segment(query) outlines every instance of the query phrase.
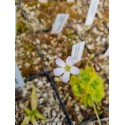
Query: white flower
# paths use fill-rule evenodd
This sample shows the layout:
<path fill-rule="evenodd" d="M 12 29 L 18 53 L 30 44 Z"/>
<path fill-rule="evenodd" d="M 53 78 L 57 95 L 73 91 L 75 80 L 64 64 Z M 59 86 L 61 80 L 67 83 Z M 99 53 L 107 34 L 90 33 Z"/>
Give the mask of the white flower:
<path fill-rule="evenodd" d="M 54 69 L 54 75 L 57 76 L 61 76 L 63 74 L 62 78 L 63 82 L 67 82 L 66 83 L 68 82 L 70 77 L 70 73 L 75 75 L 79 74 L 79 69 L 77 67 L 73 66 L 74 64 L 74 58 L 70 56 L 68 56 L 66 60 L 66 63 L 61 59 L 60 58 L 56 59 L 56 64 L 61 67 Z"/>

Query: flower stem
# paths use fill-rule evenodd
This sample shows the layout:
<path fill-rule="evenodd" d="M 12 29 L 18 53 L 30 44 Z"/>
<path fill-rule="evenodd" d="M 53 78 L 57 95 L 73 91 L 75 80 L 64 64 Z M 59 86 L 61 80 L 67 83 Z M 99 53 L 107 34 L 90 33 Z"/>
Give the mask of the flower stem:
<path fill-rule="evenodd" d="M 99 125 L 101 125 L 101 124 L 98 113 L 95 106 L 94 102 L 92 100 L 93 107 L 96 114 L 96 115 Z"/>

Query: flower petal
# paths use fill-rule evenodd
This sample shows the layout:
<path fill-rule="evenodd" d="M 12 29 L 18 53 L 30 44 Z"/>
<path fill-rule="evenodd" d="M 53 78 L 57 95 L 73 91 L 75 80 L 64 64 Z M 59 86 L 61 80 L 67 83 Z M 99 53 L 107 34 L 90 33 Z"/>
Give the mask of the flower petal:
<path fill-rule="evenodd" d="M 67 71 L 63 74 L 62 78 L 63 82 L 67 83 L 69 80 L 70 76 L 70 72 L 67 72 Z"/>
<path fill-rule="evenodd" d="M 74 66 L 73 65 L 70 71 L 70 73 L 76 75 L 77 73 L 78 75 L 80 71 L 79 68 L 78 68 Z"/>
<path fill-rule="evenodd" d="M 65 67 L 65 63 L 62 59 L 58 58 L 56 60 L 56 64 L 61 67 Z"/>
<path fill-rule="evenodd" d="M 68 56 L 66 60 L 66 64 L 70 66 L 74 65 L 74 58 L 70 56 Z"/>
<path fill-rule="evenodd" d="M 65 69 L 63 68 L 55 68 L 57 69 L 53 69 L 55 70 L 53 71 L 55 76 L 59 76 L 63 74 L 65 71 Z"/>

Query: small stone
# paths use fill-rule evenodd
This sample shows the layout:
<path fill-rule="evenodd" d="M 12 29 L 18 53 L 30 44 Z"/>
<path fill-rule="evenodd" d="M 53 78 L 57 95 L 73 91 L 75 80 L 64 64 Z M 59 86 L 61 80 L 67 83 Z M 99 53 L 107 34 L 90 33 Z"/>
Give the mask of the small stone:
<path fill-rule="evenodd" d="M 40 98 L 42 99 L 39 99 L 39 103 L 42 104 L 44 100 L 44 98 Z"/>
<path fill-rule="evenodd" d="M 57 125 L 62 125 L 62 123 L 60 122 L 58 122 Z"/>
<path fill-rule="evenodd" d="M 40 56 L 39 58 L 38 56 L 37 61 L 40 62 L 41 60 Z"/>
<path fill-rule="evenodd" d="M 60 122 L 58 121 L 60 120 L 57 116 L 54 121 L 56 122 Z"/>
<path fill-rule="evenodd" d="M 37 44 L 40 44 L 40 40 L 38 38 L 36 41 Z"/>
<path fill-rule="evenodd" d="M 33 63 L 34 65 L 38 64 L 38 60 L 34 60 Z"/>
<path fill-rule="evenodd" d="M 41 95 L 42 94 L 37 93 L 37 94 L 38 99 Z"/>
<path fill-rule="evenodd" d="M 35 70 L 38 71 L 39 70 L 39 66 L 35 66 Z"/>
<path fill-rule="evenodd" d="M 20 108 L 23 108 L 24 106 L 23 102 L 22 104 L 21 102 L 19 105 Z"/>
<path fill-rule="evenodd" d="M 81 26 L 78 24 L 76 25 L 78 32 L 81 32 L 82 30 Z"/>
<path fill-rule="evenodd" d="M 45 125 L 46 121 L 44 120 L 42 120 L 41 123 Z"/>
<path fill-rule="evenodd" d="M 53 121 L 52 125 L 56 125 L 55 121 L 54 123 Z"/>
<path fill-rule="evenodd" d="M 35 52 L 32 52 L 32 56 L 35 56 Z"/>
<path fill-rule="evenodd" d="M 50 83 L 46 83 L 45 86 L 48 88 L 51 86 Z"/>
<path fill-rule="evenodd" d="M 81 114 L 76 117 L 80 120 L 82 118 L 83 120 L 83 116 Z"/>
<path fill-rule="evenodd" d="M 102 42 L 106 42 L 108 40 L 106 38 L 102 38 Z"/>
<path fill-rule="evenodd" d="M 34 81 L 34 82 L 38 82 L 38 81 L 37 77 Z"/>
<path fill-rule="evenodd" d="M 43 95 L 44 98 L 47 98 L 48 96 L 45 92 Z"/>
<path fill-rule="evenodd" d="M 30 64 L 29 63 L 25 63 L 25 67 L 28 68 L 30 67 Z"/>
<path fill-rule="evenodd" d="M 68 3 L 70 3 L 74 2 L 74 0 L 67 0 Z"/>
<path fill-rule="evenodd" d="M 52 112 L 52 116 L 55 117 L 57 115 L 55 111 L 53 110 Z"/>
<path fill-rule="evenodd" d="M 80 107 L 83 111 L 84 110 L 86 109 L 84 105 L 80 105 Z"/>
<path fill-rule="evenodd" d="M 27 91 L 28 90 L 24 89 L 23 90 L 22 96 L 25 97 L 27 93 Z"/>
<path fill-rule="evenodd" d="M 38 81 L 37 86 L 39 88 L 41 88 L 42 87 L 44 83 L 42 81 Z"/>
<path fill-rule="evenodd" d="M 39 0 L 39 2 L 43 3 L 47 3 L 49 1 L 47 0 Z"/>
<path fill-rule="evenodd" d="M 77 112 L 81 111 L 80 110 L 79 106 L 77 105 L 76 104 L 75 111 Z"/>
<path fill-rule="evenodd" d="M 38 9 L 40 6 L 40 4 L 37 4 Z"/>

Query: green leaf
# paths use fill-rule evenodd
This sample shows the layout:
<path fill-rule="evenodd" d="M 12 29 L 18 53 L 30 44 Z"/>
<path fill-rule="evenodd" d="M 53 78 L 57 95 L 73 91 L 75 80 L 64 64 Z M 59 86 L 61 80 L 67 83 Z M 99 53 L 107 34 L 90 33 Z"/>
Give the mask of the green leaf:
<path fill-rule="evenodd" d="M 85 83 L 86 83 L 90 81 L 90 75 L 88 71 L 87 73 L 87 71 L 82 69 L 81 71 L 80 69 L 80 75 L 79 73 L 80 78 L 84 84 Z"/>
<path fill-rule="evenodd" d="M 34 121 L 35 119 L 35 115 L 31 115 L 30 118 L 31 121 Z"/>
<path fill-rule="evenodd" d="M 29 115 L 30 115 L 31 111 L 26 107 L 24 106 L 23 108 L 25 112 Z"/>
<path fill-rule="evenodd" d="M 37 117 L 40 119 L 45 120 L 46 118 L 41 114 L 37 112 L 36 114 L 36 118 Z"/>
<path fill-rule="evenodd" d="M 87 105 L 91 107 L 93 106 L 92 102 L 91 97 L 88 96 L 87 99 Z"/>
<path fill-rule="evenodd" d="M 100 89 L 98 89 L 98 91 L 97 89 L 95 93 L 93 93 L 92 98 L 92 99 L 95 103 L 99 103 L 105 95 L 104 90 Z"/>
<path fill-rule="evenodd" d="M 35 117 L 37 113 L 37 110 L 32 110 L 30 113 L 31 118 L 33 115 Z"/>
<path fill-rule="evenodd" d="M 79 80 L 79 78 L 77 76 L 73 75 L 70 77 L 70 83 L 71 85 L 75 85 L 78 84 Z"/>
<path fill-rule="evenodd" d="M 76 99 L 77 99 L 86 106 L 88 106 L 92 107 L 92 101 L 96 103 L 99 103 L 101 101 L 105 94 L 104 89 L 104 81 L 96 72 L 93 67 L 90 67 L 88 66 L 84 69 L 80 69 L 80 73 L 79 76 L 73 76 L 75 75 L 71 76 L 71 77 L 70 81 L 71 89 Z"/>
<path fill-rule="evenodd" d="M 38 99 L 36 93 L 36 88 L 34 87 L 32 88 L 31 101 L 31 106 L 32 110 L 36 110 L 37 106 Z"/>
<path fill-rule="evenodd" d="M 72 90 L 75 96 L 78 97 L 83 93 L 83 91 L 78 84 L 76 84 L 72 86 Z"/>
<path fill-rule="evenodd" d="M 30 117 L 28 116 L 26 117 L 25 117 L 21 125 L 25 125 L 29 123 L 30 119 Z"/>
<path fill-rule="evenodd" d="M 34 119 L 35 120 L 31 120 L 32 124 L 34 125 L 38 125 L 37 121 Z"/>

